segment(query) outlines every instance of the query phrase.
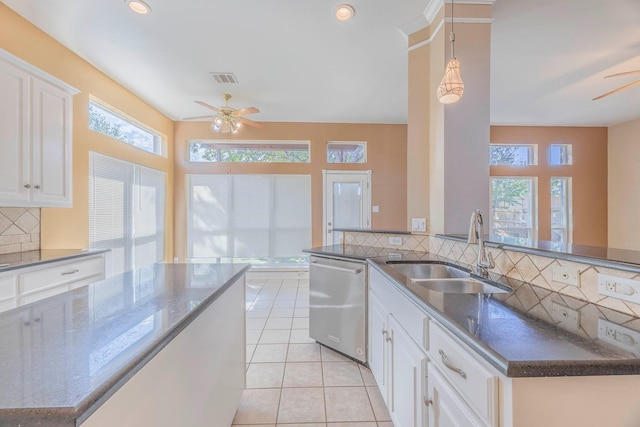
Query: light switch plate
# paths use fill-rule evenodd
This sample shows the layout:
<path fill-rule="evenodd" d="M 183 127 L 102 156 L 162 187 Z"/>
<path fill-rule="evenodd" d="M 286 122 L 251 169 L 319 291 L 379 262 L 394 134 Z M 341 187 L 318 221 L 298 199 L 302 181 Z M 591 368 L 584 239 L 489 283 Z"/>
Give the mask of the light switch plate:
<path fill-rule="evenodd" d="M 372 213 L 379 213 L 379 206 L 375 205 L 373 206 L 372 207 Z"/>
<path fill-rule="evenodd" d="M 598 338 L 619 348 L 633 353 L 637 355 L 640 354 L 640 332 L 631 329 L 613 322 L 600 318 L 598 320 Z"/>
<path fill-rule="evenodd" d="M 412 218 L 411 222 L 412 226 L 412 228 L 411 226 L 412 231 L 421 232 L 426 232 L 426 218 Z"/>
<path fill-rule="evenodd" d="M 388 239 L 388 243 L 391 245 L 397 246 L 401 246 L 403 244 L 402 237 L 398 236 L 390 236 Z"/>
<path fill-rule="evenodd" d="M 598 275 L 598 290 L 599 294 L 636 303 L 640 303 L 640 281 L 636 280 L 622 278 L 600 273 Z"/>
<path fill-rule="evenodd" d="M 558 303 L 552 301 L 552 318 L 556 321 L 558 326 L 570 332 L 579 333 L 579 323 L 580 315 L 579 311 Z"/>
<path fill-rule="evenodd" d="M 552 266 L 552 280 L 556 282 L 562 283 L 574 286 L 579 286 L 580 284 L 579 280 L 580 274 L 579 270 L 574 268 L 570 268 L 558 266 Z"/>

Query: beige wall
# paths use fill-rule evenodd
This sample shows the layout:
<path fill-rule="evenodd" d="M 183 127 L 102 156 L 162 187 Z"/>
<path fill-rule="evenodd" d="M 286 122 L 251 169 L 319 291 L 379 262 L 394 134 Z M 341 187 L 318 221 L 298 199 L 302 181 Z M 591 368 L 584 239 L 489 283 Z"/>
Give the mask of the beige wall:
<path fill-rule="evenodd" d="M 550 240 L 550 178 L 555 177 L 572 177 L 573 225 L 573 243 L 586 245 L 607 247 L 607 128 L 599 127 L 539 127 L 491 126 L 491 142 L 501 144 L 538 144 L 538 165 L 517 167 L 491 166 L 491 176 L 538 176 L 538 239 L 543 240 Z M 548 166 L 548 149 L 551 144 L 572 144 L 573 166 Z"/>
<path fill-rule="evenodd" d="M 640 118 L 632 121 L 610 127 L 608 131 L 608 225 L 608 247 L 613 248 L 640 250 Z"/>
<path fill-rule="evenodd" d="M 407 230 L 406 216 L 407 194 L 406 189 L 407 125 L 304 123 L 267 123 L 264 129 L 245 127 L 236 135 L 232 135 L 231 140 L 297 140 L 310 141 L 311 151 L 311 162 L 306 164 L 188 163 L 187 158 L 187 144 L 189 140 L 209 139 L 228 140 L 230 135 L 212 132 L 209 122 L 175 122 L 175 255 L 182 261 L 186 255 L 186 174 L 311 174 L 312 198 L 312 245 L 317 246 L 322 245 L 322 170 L 372 170 L 372 205 L 379 205 L 379 213 L 371 213 L 373 229 Z M 367 164 L 326 164 L 326 141 L 367 141 Z"/>
<path fill-rule="evenodd" d="M 165 259 L 172 259 L 173 237 L 173 141 L 174 126 L 171 120 L 153 108 L 43 32 L 0 3 L 0 47 L 80 90 L 73 100 L 73 208 L 44 208 L 41 214 L 41 247 L 45 249 L 52 248 L 88 248 L 88 181 L 89 151 L 94 151 L 163 171 L 167 173 Z M 89 130 L 88 125 L 88 102 L 91 94 L 167 137 L 168 157 L 164 158 L 148 153 Z"/>

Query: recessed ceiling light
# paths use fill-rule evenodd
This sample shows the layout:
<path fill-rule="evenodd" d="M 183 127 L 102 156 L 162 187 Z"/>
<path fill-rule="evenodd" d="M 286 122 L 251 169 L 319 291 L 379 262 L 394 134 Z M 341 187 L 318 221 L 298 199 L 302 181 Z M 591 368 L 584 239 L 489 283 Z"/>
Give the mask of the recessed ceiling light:
<path fill-rule="evenodd" d="M 336 8 L 335 13 L 335 17 L 340 21 L 346 21 L 350 19 L 354 16 L 355 12 L 354 7 L 348 4 L 341 4 Z"/>
<path fill-rule="evenodd" d="M 141 0 L 124 0 L 128 2 L 130 8 L 135 12 L 139 14 L 146 14 L 150 12 L 151 8 L 148 4 Z"/>

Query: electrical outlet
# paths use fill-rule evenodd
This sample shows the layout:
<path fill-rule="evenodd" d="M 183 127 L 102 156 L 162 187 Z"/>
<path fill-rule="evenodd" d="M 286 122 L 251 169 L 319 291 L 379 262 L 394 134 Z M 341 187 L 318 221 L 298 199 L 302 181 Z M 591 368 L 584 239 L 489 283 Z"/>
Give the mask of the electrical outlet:
<path fill-rule="evenodd" d="M 636 355 L 640 355 L 640 332 L 631 329 L 613 322 L 599 318 L 598 321 L 598 338 L 617 347 L 630 352 Z"/>
<path fill-rule="evenodd" d="M 578 269 L 564 267 L 558 266 L 552 266 L 552 280 L 556 282 L 563 283 L 574 286 L 579 286 L 579 275 L 580 273 Z"/>
<path fill-rule="evenodd" d="M 555 302 L 552 302 L 552 318 L 556 321 L 558 326 L 570 332 L 577 333 L 579 332 L 579 323 L 580 315 L 579 311 Z"/>
<path fill-rule="evenodd" d="M 398 236 L 390 236 L 388 239 L 388 243 L 391 245 L 397 246 L 401 246 L 403 244 L 402 237 Z"/>
<path fill-rule="evenodd" d="M 598 275 L 598 290 L 599 294 L 636 303 L 640 303 L 640 281 L 636 280 L 622 278 L 600 273 Z"/>
<path fill-rule="evenodd" d="M 372 213 L 379 213 L 379 206 L 375 205 L 373 206 L 372 207 Z"/>
<path fill-rule="evenodd" d="M 412 225 L 411 230 L 417 232 L 426 232 L 426 218 L 412 218 L 411 223 Z"/>

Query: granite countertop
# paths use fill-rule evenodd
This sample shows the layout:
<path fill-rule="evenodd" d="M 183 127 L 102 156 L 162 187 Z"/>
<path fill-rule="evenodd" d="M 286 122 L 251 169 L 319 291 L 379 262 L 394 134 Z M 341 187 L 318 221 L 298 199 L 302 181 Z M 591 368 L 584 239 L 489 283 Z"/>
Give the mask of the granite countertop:
<path fill-rule="evenodd" d="M 640 319 L 523 282 L 492 273 L 487 281 L 514 289 L 513 292 L 498 294 L 465 294 L 445 293 L 429 290 L 394 270 L 385 263 L 390 260 L 427 261 L 460 266 L 474 273 L 473 267 L 423 252 L 400 251 L 351 245 L 333 245 L 306 250 L 311 254 L 368 260 L 369 264 L 393 282 L 400 290 L 507 377 L 584 376 L 593 375 L 640 375 L 640 344 L 628 345 L 629 339 L 640 335 Z M 574 309 L 579 313 L 579 329 L 563 328 L 561 323 L 555 320 L 552 313 L 557 305 Z M 620 341 L 602 334 L 609 328 L 622 332 Z"/>
<path fill-rule="evenodd" d="M 45 425 L 49 427 L 75 426 L 81 423 L 188 325 L 249 268 L 248 264 L 158 264 L 129 272 L 68 292 L 5 312 L 0 315 L 0 426 Z"/>
<path fill-rule="evenodd" d="M 0 255 L 0 273 L 7 271 L 23 268 L 59 261 L 88 256 L 104 253 L 109 251 L 109 249 L 49 249 L 47 250 L 36 250 L 24 252 L 5 254 Z"/>

